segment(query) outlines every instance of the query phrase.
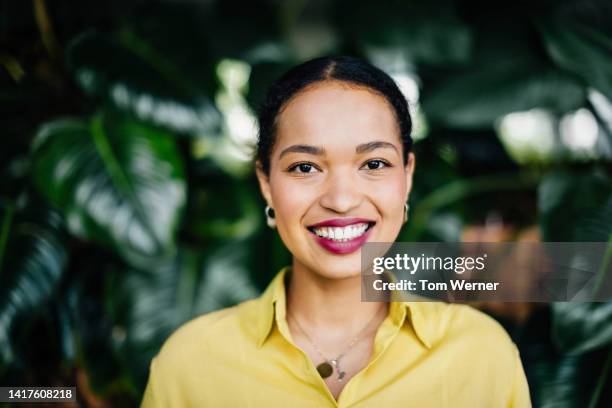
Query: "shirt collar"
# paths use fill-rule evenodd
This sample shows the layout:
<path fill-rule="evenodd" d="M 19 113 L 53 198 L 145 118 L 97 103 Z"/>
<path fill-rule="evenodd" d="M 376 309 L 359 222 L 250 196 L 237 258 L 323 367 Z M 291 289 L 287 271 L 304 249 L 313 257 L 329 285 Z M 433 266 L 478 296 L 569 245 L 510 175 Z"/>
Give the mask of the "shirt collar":
<path fill-rule="evenodd" d="M 288 266 L 281 269 L 257 301 L 256 332 L 257 346 L 261 348 L 269 336 L 274 326 L 275 319 L 285 321 L 286 302 L 285 287 L 286 278 L 291 273 L 291 267 Z M 420 302 L 392 301 L 390 304 L 389 315 L 393 323 L 398 326 L 408 323 L 411 325 L 419 340 L 428 348 L 432 347 L 433 335 L 432 321 L 427 317 L 428 307 L 428 302 Z"/>
<path fill-rule="evenodd" d="M 279 309 L 284 318 L 285 304 L 285 280 L 291 270 L 291 266 L 286 266 L 280 270 L 257 301 L 257 313 L 255 317 L 257 325 L 256 332 L 257 346 L 261 347 L 265 342 L 273 328 L 275 317 L 281 317 L 276 315 L 276 310 Z"/>

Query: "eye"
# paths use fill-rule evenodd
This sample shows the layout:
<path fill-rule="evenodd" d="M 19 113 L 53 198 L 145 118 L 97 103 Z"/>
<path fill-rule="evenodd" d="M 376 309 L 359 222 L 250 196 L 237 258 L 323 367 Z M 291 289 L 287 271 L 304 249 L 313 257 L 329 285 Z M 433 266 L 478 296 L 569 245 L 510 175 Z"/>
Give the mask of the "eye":
<path fill-rule="evenodd" d="M 305 173 L 312 173 L 316 171 L 316 169 L 313 164 L 309 163 L 297 163 L 299 164 L 292 165 L 287 171 L 300 174 Z"/>
<path fill-rule="evenodd" d="M 364 168 L 367 170 L 378 170 L 382 169 L 386 167 L 390 167 L 389 163 L 383 160 L 379 159 L 374 159 L 366 162 L 362 168 Z"/>

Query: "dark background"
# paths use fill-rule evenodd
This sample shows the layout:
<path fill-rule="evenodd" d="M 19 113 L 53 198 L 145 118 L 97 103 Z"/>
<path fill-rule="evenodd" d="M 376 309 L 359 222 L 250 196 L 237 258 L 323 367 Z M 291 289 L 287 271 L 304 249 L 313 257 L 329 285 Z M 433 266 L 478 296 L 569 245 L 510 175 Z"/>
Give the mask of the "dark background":
<path fill-rule="evenodd" d="M 287 68 L 309 58 L 327 54 L 349 54 L 367 59 L 392 75 L 406 93 L 414 114 L 417 164 L 409 219 L 399 241 L 611 241 L 612 221 L 612 3 L 604 0 L 512 1 L 262 1 L 134 1 L 0 0 L 0 333 L 0 381 L 1 385 L 78 386 L 79 405 L 91 407 L 137 406 L 146 383 L 149 362 L 170 333 L 189 318 L 256 296 L 290 258 L 275 232 L 267 228 L 251 162 L 256 129 L 253 112 L 270 82 Z M 500 320 L 518 344 L 536 407 L 612 407 L 612 303 L 574 304 L 485 303 L 476 305 Z"/>

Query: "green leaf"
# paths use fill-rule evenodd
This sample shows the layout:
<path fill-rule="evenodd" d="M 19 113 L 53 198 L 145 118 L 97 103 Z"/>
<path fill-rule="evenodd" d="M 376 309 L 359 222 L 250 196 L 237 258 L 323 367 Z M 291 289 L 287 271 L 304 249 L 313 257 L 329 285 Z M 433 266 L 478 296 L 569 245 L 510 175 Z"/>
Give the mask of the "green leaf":
<path fill-rule="evenodd" d="M 540 217 L 540 224 L 544 241 L 591 242 L 607 242 L 612 232 L 612 176 L 609 169 L 604 166 L 572 169 L 559 169 L 548 174 L 540 183 L 538 201 Z"/>
<path fill-rule="evenodd" d="M 598 348 L 612 343 L 612 302 L 592 303 L 578 303 L 580 304 L 562 302 L 553 304 L 553 336 L 562 350 L 571 353 L 580 353 Z"/>
<path fill-rule="evenodd" d="M 549 109 L 560 112 L 567 112 L 581 107 L 585 100 L 585 91 L 582 85 L 569 75 L 553 68 L 505 57 L 507 61 L 490 59 L 487 65 L 480 65 L 448 77 L 435 84 L 433 88 L 424 91 L 422 103 L 426 114 L 431 121 L 452 127 L 467 128 L 491 127 L 495 120 L 508 113 L 528 110 L 536 107 Z"/>
<path fill-rule="evenodd" d="M 177 228 L 186 199 L 186 188 L 181 157 L 174 141 L 168 133 L 122 116 L 107 113 L 98 115 L 89 121 L 73 119 L 60 120 L 43 125 L 35 140 L 33 150 L 33 179 L 40 192 L 54 205 L 62 210 L 72 234 L 93 241 L 99 242 L 115 248 L 128 259 L 136 262 L 143 256 L 159 256 L 173 247 Z"/>
<path fill-rule="evenodd" d="M 548 241 L 593 242 L 608 242 L 608 253 L 611 249 L 612 227 L 612 177 L 605 168 L 595 167 L 591 169 L 561 170 L 553 172 L 546 177 L 541 184 L 539 192 L 540 219 L 544 240 Z M 612 302 L 600 303 L 553 303 L 553 321 L 552 326 L 553 336 L 557 344 L 562 350 L 572 353 L 580 353 L 598 348 L 612 343 Z M 602 273 L 610 268 L 602 264 L 601 269 Z M 603 261 L 609 266 L 610 257 Z"/>
<path fill-rule="evenodd" d="M 190 194 L 190 203 L 187 211 L 192 220 L 182 232 L 198 242 L 246 238 L 252 235 L 261 225 L 261 215 L 263 215 L 263 209 L 255 199 L 259 194 L 252 180 L 238 180 L 220 172 L 216 172 L 198 177 Z M 228 206 L 228 202 L 234 204 Z M 223 200 L 218 199 L 223 196 Z"/>
<path fill-rule="evenodd" d="M 521 335 L 516 339 L 529 383 L 533 407 L 552 408 L 588 408 L 604 407 L 611 396 L 602 394 L 597 390 L 602 387 L 609 390 L 610 377 L 605 376 L 610 367 L 609 361 L 611 350 L 606 348 L 578 354 L 571 354 L 560 352 L 553 342 L 550 336 L 551 317 L 547 308 L 542 308 L 533 312 L 526 324 L 520 330 Z"/>
<path fill-rule="evenodd" d="M 225 307 L 231 306 L 241 301 L 257 296 L 258 290 L 249 277 L 248 264 L 245 260 L 250 248 L 244 243 L 229 243 L 210 246 L 205 253 L 197 253 L 188 249 L 181 249 L 174 258 L 152 270 L 147 271 L 125 270 L 115 274 L 116 280 L 109 285 L 108 295 L 114 317 L 115 327 L 126 335 L 115 340 L 116 347 L 128 364 L 137 385 L 143 387 L 146 381 L 150 360 L 159 349 L 163 341 L 179 326 L 195 316 Z"/>
<path fill-rule="evenodd" d="M 133 398 L 138 399 L 141 395 L 136 391 L 123 362 L 113 348 L 113 339 L 120 338 L 124 335 L 121 328 L 114 326 L 109 314 L 106 293 L 112 293 L 113 274 L 117 259 L 106 251 L 95 248 L 89 248 L 76 258 L 70 269 L 72 273 L 70 284 L 62 295 L 62 300 L 69 315 L 70 322 L 73 327 L 76 345 L 77 357 L 76 365 L 85 370 L 90 387 L 94 393 L 108 399 L 118 394 L 122 400 Z M 138 291 L 134 291 L 133 296 L 138 296 Z"/>
<path fill-rule="evenodd" d="M 557 113 L 564 113 L 584 106 L 586 99 L 585 83 L 573 74 L 556 67 L 542 51 L 540 46 L 533 39 L 533 28 L 527 19 L 519 13 L 513 16 L 517 21 L 500 18 L 484 21 L 479 25 L 470 60 L 468 64 L 441 67 L 435 70 L 427 67 L 420 67 L 419 72 L 423 82 L 422 97 L 422 106 L 429 122 L 445 127 L 466 128 L 490 128 L 495 120 L 509 113 L 537 108 L 549 109 Z"/>
<path fill-rule="evenodd" d="M 236 0 L 207 2 L 159 2 L 148 4 L 130 24 L 130 29 L 153 44 L 169 58 L 176 62 L 194 77 L 206 70 L 217 61 L 224 58 L 243 59 L 252 49 L 279 39 L 284 34 L 280 31 L 279 4 L 259 1 L 247 2 Z"/>
<path fill-rule="evenodd" d="M 427 2 L 392 2 L 382 7 L 377 2 L 359 1 L 336 1 L 335 6 L 336 23 L 345 37 L 374 50 L 391 50 L 407 58 L 410 63 L 433 65 L 462 64 L 470 60 L 473 45 L 473 31 L 469 25 L 461 19 L 455 3 L 445 0 L 435 0 Z M 352 10 L 348 14 L 345 10 Z"/>
<path fill-rule="evenodd" d="M 1 220 L 0 241 L 0 362 L 10 363 L 15 358 L 10 337 L 12 327 L 20 317 L 34 312 L 53 296 L 64 273 L 68 255 L 63 242 L 65 238 L 62 232 L 62 222 L 58 213 L 46 210 L 38 210 L 16 211 L 11 205 L 3 205 L 0 209 Z"/>
<path fill-rule="evenodd" d="M 7 197 L 18 197 L 27 187 L 29 156 L 29 146 L 39 124 L 46 120 L 61 104 L 59 98 L 46 86 L 31 75 L 26 75 L 17 83 L 2 72 L 0 67 L 0 126 L 3 136 L 2 147 L 0 151 L 0 195 Z"/>
<path fill-rule="evenodd" d="M 543 37 L 546 49 L 553 61 L 563 68 L 581 77 L 585 82 L 598 89 L 608 97 L 612 99 L 612 44 L 611 17 L 612 8 L 605 2 L 581 8 L 580 2 L 574 2 L 578 4 L 569 4 L 554 15 L 538 23 L 538 27 Z"/>
<path fill-rule="evenodd" d="M 221 115 L 212 101 L 212 95 L 207 94 L 207 89 L 184 73 L 181 68 L 156 50 L 151 44 L 129 32 L 124 32 L 120 40 L 92 32 L 88 32 L 76 38 L 69 46 L 67 52 L 68 66 L 73 70 L 76 80 L 84 91 L 91 95 L 101 97 L 113 103 L 116 108 L 129 112 L 141 119 L 180 132 L 200 136 L 214 136 L 218 134 L 221 122 Z"/>

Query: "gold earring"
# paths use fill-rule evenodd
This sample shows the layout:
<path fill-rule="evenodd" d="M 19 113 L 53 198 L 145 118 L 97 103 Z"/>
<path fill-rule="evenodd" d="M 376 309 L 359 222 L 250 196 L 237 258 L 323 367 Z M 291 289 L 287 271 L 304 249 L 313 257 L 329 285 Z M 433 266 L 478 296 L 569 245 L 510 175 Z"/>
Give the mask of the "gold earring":
<path fill-rule="evenodd" d="M 273 209 L 269 206 L 266 206 L 264 211 L 265 211 L 267 225 L 271 228 L 275 228 L 276 226 L 275 213 Z"/>
<path fill-rule="evenodd" d="M 409 205 L 410 204 L 406 203 L 404 205 L 404 218 L 403 222 L 406 223 L 408 219 Z"/>

